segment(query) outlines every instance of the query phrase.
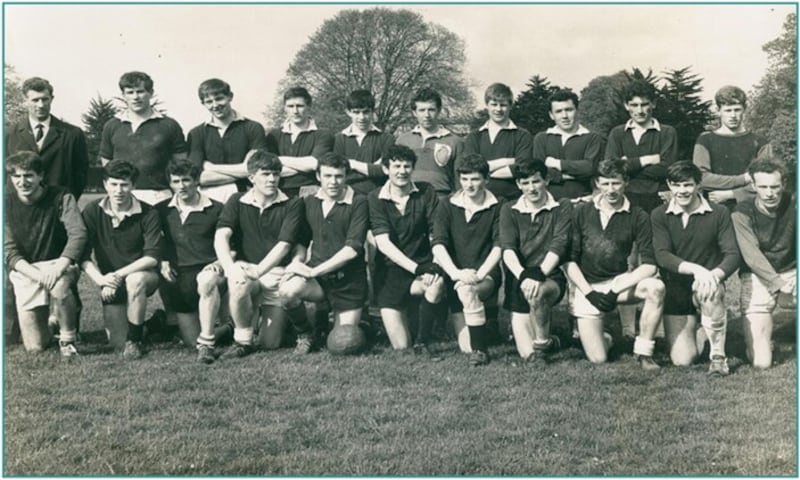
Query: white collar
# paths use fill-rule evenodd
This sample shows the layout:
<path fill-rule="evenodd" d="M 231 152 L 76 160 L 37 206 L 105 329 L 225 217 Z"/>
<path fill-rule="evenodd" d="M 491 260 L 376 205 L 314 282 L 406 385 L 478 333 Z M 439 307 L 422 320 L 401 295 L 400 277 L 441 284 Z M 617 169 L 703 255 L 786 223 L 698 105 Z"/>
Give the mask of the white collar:
<path fill-rule="evenodd" d="M 566 132 L 555 126 L 551 127 L 546 130 L 546 134 L 550 134 L 562 136 L 570 136 L 568 137 L 584 135 L 591 133 L 585 126 L 579 124 L 578 129 L 574 133 L 570 133 Z"/>
<path fill-rule="evenodd" d="M 279 188 L 275 199 L 266 205 L 262 206 L 256 200 L 254 194 L 254 188 L 252 188 L 240 197 L 239 202 L 248 205 L 258 208 L 262 211 L 271 206 L 283 202 L 288 201 L 289 197 L 283 192 Z"/>
<path fill-rule="evenodd" d="M 213 205 L 211 201 L 207 196 L 200 192 L 200 200 L 196 206 L 179 205 L 184 208 L 184 211 L 201 211 Z M 168 207 L 172 207 L 177 209 L 179 206 L 177 199 L 177 193 L 172 198 L 168 204 Z"/>
<path fill-rule="evenodd" d="M 631 119 L 628 120 L 625 125 L 625 130 L 634 129 L 640 129 L 647 130 L 654 129 L 657 131 L 661 131 L 661 127 L 660 124 L 656 118 L 651 118 L 651 122 L 649 126 L 645 128 L 640 126 Z"/>
<path fill-rule="evenodd" d="M 670 201 L 666 209 L 666 214 L 683 215 L 688 213 L 689 216 L 696 214 L 703 214 L 714 211 L 713 210 L 707 200 L 700 195 L 700 204 L 697 208 L 690 212 L 685 212 L 677 203 L 673 197 Z"/>
<path fill-rule="evenodd" d="M 510 119 L 507 125 L 503 127 L 493 123 L 488 119 L 478 130 L 481 131 L 490 129 L 490 124 L 499 130 L 515 130 L 519 127 Z"/>
<path fill-rule="evenodd" d="M 246 120 L 246 118 L 242 116 L 235 110 L 233 110 L 233 118 L 227 126 L 220 124 L 217 118 L 213 116 L 211 116 L 210 120 L 205 122 L 207 125 L 212 126 L 218 128 L 226 128 L 235 122 L 242 121 Z"/>
<path fill-rule="evenodd" d="M 336 200 L 335 203 L 341 203 L 351 205 L 353 201 L 354 195 L 354 190 L 349 186 L 347 186 L 344 197 L 340 200 Z M 324 202 L 329 201 L 327 202 L 334 201 L 328 197 L 323 193 L 321 188 L 319 188 L 314 196 Z"/>
<path fill-rule="evenodd" d="M 497 199 L 492 192 L 487 189 L 485 189 L 486 194 L 483 202 L 472 212 L 475 213 L 485 210 L 498 203 Z M 457 206 L 457 207 L 466 209 L 466 203 L 465 194 L 463 189 L 454 193 L 449 200 L 451 204 Z"/>
<path fill-rule="evenodd" d="M 418 125 L 412 128 L 411 133 L 419 134 L 426 138 L 441 138 L 452 134 L 452 132 L 446 128 L 440 125 L 436 132 L 430 133 L 424 130 Z"/>
<path fill-rule="evenodd" d="M 381 188 L 378 194 L 378 198 L 384 200 L 393 200 L 390 189 L 391 182 L 387 181 Z M 408 195 L 410 197 L 411 194 L 420 191 L 417 187 L 414 182 L 411 182 L 411 189 Z"/>
<path fill-rule="evenodd" d="M 525 200 L 524 196 L 520 196 L 518 200 L 514 204 L 511 208 L 516 210 L 521 213 L 525 213 L 533 215 L 541 211 L 551 210 L 559 206 L 559 204 L 548 190 L 547 195 L 547 201 L 541 208 L 535 209 L 528 205 L 527 201 Z"/>
<path fill-rule="evenodd" d="M 45 131 L 49 130 L 51 123 L 52 115 L 48 115 L 47 119 L 43 121 L 39 121 L 37 120 L 35 121 L 29 117 L 28 117 L 31 128 L 31 129 L 35 134 L 35 127 L 38 125 L 43 125 Z"/>
<path fill-rule="evenodd" d="M 361 135 L 361 132 L 356 131 L 353 125 L 351 124 L 341 132 L 343 135 L 348 136 L 355 137 Z M 381 130 L 373 124 L 367 133 L 372 132 L 381 132 Z"/>
<path fill-rule="evenodd" d="M 307 127 L 303 129 L 298 128 L 295 124 L 288 120 L 284 121 L 281 128 L 281 133 L 287 133 L 292 134 L 306 132 L 315 131 L 317 130 L 317 126 L 314 119 L 310 119 Z"/>
<path fill-rule="evenodd" d="M 116 212 L 110 207 L 110 200 L 108 196 L 104 196 L 99 203 L 100 208 L 112 219 L 112 227 L 117 228 L 126 218 L 142 213 L 142 205 L 136 197 L 132 196 L 132 207 L 126 211 Z"/>
<path fill-rule="evenodd" d="M 598 194 L 592 198 L 593 203 L 595 208 L 600 211 L 626 212 L 630 213 L 630 208 L 631 206 L 629 200 L 625 195 L 622 207 L 618 209 L 604 209 L 601 203 L 602 195 Z"/>
<path fill-rule="evenodd" d="M 131 112 L 127 108 L 114 116 L 124 122 L 132 123 L 130 116 Z M 154 108 L 151 107 L 151 114 L 149 117 L 142 119 L 141 123 L 151 119 L 164 118 L 164 114 Z"/>

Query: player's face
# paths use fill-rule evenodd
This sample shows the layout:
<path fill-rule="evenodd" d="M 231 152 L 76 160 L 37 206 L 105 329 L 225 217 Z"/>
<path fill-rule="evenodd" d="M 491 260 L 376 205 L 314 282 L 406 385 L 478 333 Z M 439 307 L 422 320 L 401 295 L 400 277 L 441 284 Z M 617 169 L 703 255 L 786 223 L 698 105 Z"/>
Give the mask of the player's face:
<path fill-rule="evenodd" d="M 142 82 L 137 87 L 125 87 L 122 91 L 123 98 L 126 104 L 128 109 L 135 113 L 146 113 L 150 108 L 150 103 L 153 92 L 148 91 Z"/>
<path fill-rule="evenodd" d="M 43 175 L 32 170 L 22 169 L 16 168 L 10 175 L 12 183 L 19 197 L 23 199 L 31 199 L 36 197 L 43 188 L 42 184 L 43 180 Z"/>
<path fill-rule="evenodd" d="M 533 205 L 540 206 L 546 202 L 547 198 L 547 183 L 541 176 L 539 172 L 536 172 L 535 174 L 529 177 L 523 178 L 516 181 L 518 187 L 527 201 Z"/>
<path fill-rule="evenodd" d="M 753 175 L 753 184 L 756 191 L 757 198 L 762 205 L 769 210 L 776 209 L 780 203 L 783 193 L 783 180 L 780 172 L 758 172 Z"/>
<path fill-rule="evenodd" d="M 494 123 L 503 124 L 509 119 L 511 106 L 511 101 L 506 99 L 490 99 L 486 104 L 489 117 Z"/>
<path fill-rule="evenodd" d="M 654 106 L 652 101 L 645 97 L 637 97 L 632 98 L 631 100 L 625 103 L 625 108 L 634 122 L 640 125 L 646 125 L 651 120 Z"/>
<path fill-rule="evenodd" d="M 306 104 L 306 100 L 302 97 L 294 97 L 296 98 L 291 98 L 285 101 L 284 106 L 286 117 L 293 125 L 304 126 L 309 119 L 310 115 L 310 107 Z"/>
<path fill-rule="evenodd" d="M 673 198 L 680 207 L 685 209 L 689 209 L 694 207 L 696 201 L 699 201 L 700 184 L 691 179 L 675 182 L 667 181 L 668 186 L 672 194 Z"/>
<path fill-rule="evenodd" d="M 565 101 L 559 101 L 551 102 L 551 110 L 549 114 L 550 117 L 560 129 L 566 132 L 572 132 L 576 130 L 578 126 L 577 115 L 577 110 L 572 100 Z"/>
<path fill-rule="evenodd" d="M 358 129 L 365 132 L 369 130 L 372 125 L 373 110 L 369 108 L 355 108 L 353 109 L 346 110 L 347 115 L 349 116 L 353 125 Z"/>
<path fill-rule="evenodd" d="M 169 185 L 175 195 L 183 202 L 192 202 L 197 199 L 199 192 L 198 188 L 200 183 L 189 175 L 170 175 Z"/>
<path fill-rule="evenodd" d="M 207 95 L 203 100 L 203 106 L 208 109 L 211 114 L 216 118 L 222 120 L 229 118 L 232 114 L 232 109 L 231 102 L 233 98 L 232 95 L 226 95 L 222 93 L 218 93 L 211 95 Z"/>
<path fill-rule="evenodd" d="M 267 197 L 272 197 L 277 195 L 280 173 L 279 171 L 265 170 L 261 169 L 256 172 L 248 176 L 248 178 L 258 192 Z"/>
<path fill-rule="evenodd" d="M 459 181 L 462 191 L 470 198 L 475 198 L 484 192 L 488 180 L 484 175 L 478 172 L 471 172 L 467 173 L 459 173 Z"/>
<path fill-rule="evenodd" d="M 720 120 L 721 124 L 732 131 L 738 131 L 742 125 L 745 109 L 741 104 L 733 104 L 729 105 L 723 105 L 719 108 Z"/>
<path fill-rule="evenodd" d="M 386 172 L 392 185 L 399 188 L 403 188 L 407 186 L 411 183 L 411 175 L 414 167 L 410 161 L 402 160 L 397 160 L 391 159 L 388 168 L 384 167 Z"/>
<path fill-rule="evenodd" d="M 438 119 L 440 111 L 437 107 L 435 102 L 431 101 L 427 102 L 415 102 L 415 106 L 413 112 L 415 118 L 417 122 L 423 129 L 430 130 L 434 129 L 438 124 Z"/>
<path fill-rule="evenodd" d="M 620 207 L 624 202 L 624 195 L 626 184 L 625 180 L 621 176 L 611 177 L 606 177 L 598 176 L 595 182 L 597 189 L 607 203 L 613 207 Z"/>
<path fill-rule="evenodd" d="M 103 182 L 104 187 L 112 204 L 117 207 L 126 207 L 129 203 L 132 197 L 133 183 L 130 179 L 122 179 L 110 177 Z"/>
<path fill-rule="evenodd" d="M 344 197 L 346 190 L 346 185 L 345 181 L 346 177 L 346 169 L 322 165 L 317 173 L 317 178 L 320 183 L 320 187 L 326 196 L 334 200 L 339 200 Z"/>
<path fill-rule="evenodd" d="M 25 99 L 24 103 L 30 118 L 41 121 L 47 120 L 48 116 L 49 118 L 53 96 L 47 91 L 41 92 L 30 90 L 25 93 Z"/>

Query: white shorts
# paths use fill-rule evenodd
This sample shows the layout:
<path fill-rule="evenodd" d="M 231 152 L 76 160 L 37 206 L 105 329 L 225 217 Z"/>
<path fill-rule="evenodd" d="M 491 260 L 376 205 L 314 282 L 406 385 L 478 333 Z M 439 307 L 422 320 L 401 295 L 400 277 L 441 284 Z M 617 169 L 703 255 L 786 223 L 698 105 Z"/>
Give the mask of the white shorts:
<path fill-rule="evenodd" d="M 771 293 L 758 276 L 749 272 L 740 274 L 741 282 L 741 302 L 742 308 L 746 314 L 772 313 L 776 305 L 779 293 Z M 779 274 L 783 279 L 788 281 L 796 277 L 796 270 L 793 269 Z M 796 297 L 794 301 L 796 306 Z"/>
<path fill-rule="evenodd" d="M 570 313 L 577 318 L 602 318 L 607 314 L 599 310 L 593 305 L 586 298 L 574 284 L 571 284 L 570 291 L 574 293 L 569 300 Z M 611 290 L 618 276 L 604 281 L 590 284 L 593 290 L 603 293 L 606 293 Z"/>
<path fill-rule="evenodd" d="M 50 304 L 50 292 L 39 283 L 16 271 L 12 270 L 9 274 L 9 279 L 13 286 L 16 302 L 16 307 L 18 311 L 30 311 L 42 306 L 46 306 Z M 76 282 L 81 272 L 76 265 L 70 265 L 65 272 L 63 276 L 71 283 Z M 32 263 L 33 267 L 38 267 L 52 265 L 58 260 L 56 259 L 45 261 Z"/>
<path fill-rule="evenodd" d="M 152 206 L 164 200 L 171 198 L 173 194 L 170 189 L 161 190 L 151 189 L 135 189 L 131 192 L 138 200 Z"/>

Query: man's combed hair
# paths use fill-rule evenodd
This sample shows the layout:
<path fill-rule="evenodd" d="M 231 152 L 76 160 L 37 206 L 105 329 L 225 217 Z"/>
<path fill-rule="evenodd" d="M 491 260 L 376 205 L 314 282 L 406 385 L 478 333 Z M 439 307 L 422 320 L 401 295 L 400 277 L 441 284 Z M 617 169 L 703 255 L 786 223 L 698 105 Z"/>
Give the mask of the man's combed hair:
<path fill-rule="evenodd" d="M 667 168 L 667 181 L 674 183 L 685 182 L 693 179 L 695 183 L 700 184 L 702 179 L 702 172 L 695 164 L 690 161 L 679 161 L 674 163 Z"/>
<path fill-rule="evenodd" d="M 327 152 L 321 156 L 318 160 L 317 171 L 321 171 L 321 167 L 325 166 L 337 169 L 344 169 L 346 173 L 350 171 L 349 160 L 344 156 L 334 152 Z"/>
<path fill-rule="evenodd" d="M 404 145 L 395 144 L 388 148 L 386 154 L 381 159 L 382 165 L 388 168 L 391 161 L 406 161 L 411 163 L 413 167 L 416 163 L 417 157 L 414 151 L 410 148 Z"/>
<path fill-rule="evenodd" d="M 421 102 L 433 102 L 436 106 L 437 110 L 441 110 L 442 106 L 442 99 L 440 94 L 436 91 L 428 87 L 426 87 L 419 90 L 411 100 L 410 105 L 411 110 L 416 110 L 416 103 Z"/>
<path fill-rule="evenodd" d="M 620 177 L 625 181 L 629 181 L 629 172 L 626 160 L 609 158 L 603 160 L 598 164 L 597 173 L 597 177 L 611 178 Z"/>
<path fill-rule="evenodd" d="M 181 158 L 177 159 L 171 159 L 168 163 L 166 169 L 167 181 L 169 181 L 171 176 L 180 176 L 178 177 L 188 176 L 197 181 L 198 181 L 202 172 L 202 168 L 200 166 L 186 158 Z"/>
<path fill-rule="evenodd" d="M 53 88 L 49 81 L 40 77 L 32 77 L 25 80 L 22 85 L 22 91 L 24 95 L 29 91 L 33 91 L 41 93 L 48 92 L 52 97 L 53 93 Z"/>
<path fill-rule="evenodd" d="M 552 112 L 552 106 L 554 102 L 561 102 L 572 101 L 577 110 L 579 103 L 579 96 L 569 89 L 559 89 L 551 95 L 548 100 L 548 104 L 550 105 L 550 109 Z"/>
<path fill-rule="evenodd" d="M 284 103 L 291 99 L 296 98 L 303 98 L 307 107 L 312 105 L 312 98 L 310 94 L 306 88 L 298 86 L 290 88 L 284 93 L 283 98 Z"/>
<path fill-rule="evenodd" d="M 488 179 L 490 172 L 490 168 L 488 163 L 482 155 L 476 153 L 472 153 L 464 156 L 460 164 L 456 169 L 457 173 L 461 174 L 478 173 Z"/>
<path fill-rule="evenodd" d="M 626 103 L 632 100 L 636 97 L 644 98 L 649 100 L 652 102 L 656 100 L 656 92 L 654 87 L 648 82 L 644 80 L 634 80 L 625 87 L 624 94 L 624 100 Z"/>
<path fill-rule="evenodd" d="M 40 175 L 44 175 L 44 165 L 42 160 L 38 153 L 31 151 L 20 151 L 7 157 L 5 169 L 7 174 L 11 175 L 17 170 L 21 170 L 32 171 Z"/>
<path fill-rule="evenodd" d="M 513 103 L 513 94 L 511 89 L 506 85 L 502 83 L 493 83 L 487 87 L 484 97 L 485 103 L 487 103 L 493 100 L 496 101 L 508 101 L 509 103 Z"/>
<path fill-rule="evenodd" d="M 745 92 L 739 87 L 728 85 L 720 88 L 715 95 L 715 102 L 718 107 L 722 107 L 724 105 L 734 105 L 739 104 L 744 108 L 746 108 L 746 104 L 747 98 Z"/>
<path fill-rule="evenodd" d="M 111 178 L 130 181 L 131 183 L 135 183 L 139 175 L 139 171 L 136 166 L 129 162 L 124 160 L 112 160 L 103 168 L 103 179 L 104 181 Z"/>
<path fill-rule="evenodd" d="M 245 158 L 248 173 L 252 175 L 261 170 L 276 172 L 280 172 L 282 169 L 282 164 L 278 156 L 263 149 L 254 149 L 249 151 Z"/>
<path fill-rule="evenodd" d="M 201 83 L 198 88 L 198 96 L 202 103 L 206 97 L 213 97 L 220 94 L 230 97 L 232 93 L 230 85 L 226 82 L 217 78 L 212 78 Z"/>
<path fill-rule="evenodd" d="M 351 92 L 346 98 L 346 110 L 361 109 L 367 109 L 374 110 L 375 106 L 375 98 L 369 90 L 364 89 L 360 89 Z"/>
<path fill-rule="evenodd" d="M 122 92 L 126 88 L 137 88 L 141 83 L 147 92 L 153 92 L 154 83 L 151 77 L 146 73 L 138 71 L 131 71 L 123 74 L 120 78 L 118 85 Z"/>
<path fill-rule="evenodd" d="M 776 172 L 780 173 L 782 181 L 787 181 L 788 170 L 783 162 L 773 157 L 765 157 L 754 160 L 748 167 L 748 172 L 752 178 L 755 173 L 772 173 Z"/>
<path fill-rule="evenodd" d="M 547 177 L 547 167 L 541 160 L 525 159 L 527 160 L 517 161 L 511 167 L 511 171 L 514 179 L 519 180 L 531 177 L 535 175 L 538 172 L 543 180 Z"/>

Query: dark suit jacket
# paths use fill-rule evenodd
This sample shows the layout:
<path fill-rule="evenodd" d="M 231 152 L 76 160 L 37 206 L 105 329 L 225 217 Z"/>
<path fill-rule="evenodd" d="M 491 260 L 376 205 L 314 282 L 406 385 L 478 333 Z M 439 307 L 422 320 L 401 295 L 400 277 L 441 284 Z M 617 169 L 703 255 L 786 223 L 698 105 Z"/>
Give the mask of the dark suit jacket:
<path fill-rule="evenodd" d="M 88 153 L 85 135 L 81 129 L 51 116 L 50 128 L 43 142 L 41 150 L 38 149 L 27 117 L 6 129 L 5 142 L 6 156 L 25 150 L 33 151 L 39 153 L 44 163 L 45 169 L 45 182 L 49 185 L 57 185 L 65 187 L 78 199 L 86 186 L 88 170 Z"/>

